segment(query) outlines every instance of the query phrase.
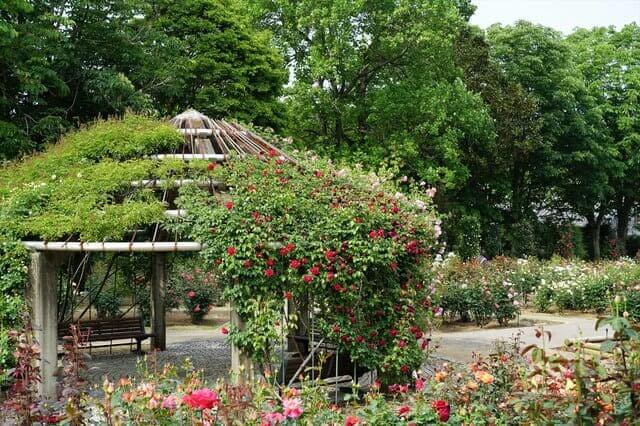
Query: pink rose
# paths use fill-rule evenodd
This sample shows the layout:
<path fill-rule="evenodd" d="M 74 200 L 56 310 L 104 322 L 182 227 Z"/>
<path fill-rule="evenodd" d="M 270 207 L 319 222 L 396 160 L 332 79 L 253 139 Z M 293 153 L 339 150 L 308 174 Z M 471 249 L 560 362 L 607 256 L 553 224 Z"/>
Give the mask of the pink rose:
<path fill-rule="evenodd" d="M 295 419 L 301 416 L 303 412 L 302 401 L 298 398 L 284 398 L 283 401 L 283 415 L 289 418 Z"/>
<path fill-rule="evenodd" d="M 191 408 L 200 410 L 209 409 L 219 406 L 220 401 L 217 393 L 207 388 L 203 388 L 195 391 L 190 394 L 183 397 L 183 402 Z"/>
<path fill-rule="evenodd" d="M 190 290 L 187 294 L 189 298 L 194 298 L 196 296 L 196 292 L 192 290 L 191 292 Z"/>
<path fill-rule="evenodd" d="M 169 395 L 162 401 L 161 408 L 170 410 L 172 411 L 176 409 L 178 405 L 178 401 L 175 395 Z"/>
<path fill-rule="evenodd" d="M 285 421 L 286 417 L 281 413 L 277 412 L 272 412 L 270 413 L 263 413 L 262 416 L 264 423 L 268 424 L 269 425 L 276 425 Z"/>

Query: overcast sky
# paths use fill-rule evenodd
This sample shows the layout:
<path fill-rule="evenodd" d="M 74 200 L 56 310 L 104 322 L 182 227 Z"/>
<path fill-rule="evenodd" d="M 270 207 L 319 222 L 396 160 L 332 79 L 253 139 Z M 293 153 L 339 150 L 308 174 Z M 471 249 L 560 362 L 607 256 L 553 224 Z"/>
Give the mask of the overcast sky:
<path fill-rule="evenodd" d="M 640 0 L 472 0 L 477 9 L 470 22 L 484 28 L 494 23 L 511 24 L 522 19 L 554 28 L 568 34 L 576 27 L 584 27 L 605 26 L 614 25 L 619 27 L 634 21 L 640 24 Z"/>

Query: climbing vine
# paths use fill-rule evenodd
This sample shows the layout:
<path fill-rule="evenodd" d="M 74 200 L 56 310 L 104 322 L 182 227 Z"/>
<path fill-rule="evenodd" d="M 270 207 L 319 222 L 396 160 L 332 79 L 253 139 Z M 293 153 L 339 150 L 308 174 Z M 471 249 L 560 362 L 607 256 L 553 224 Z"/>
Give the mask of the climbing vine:
<path fill-rule="evenodd" d="M 188 219 L 175 225 L 176 229 L 207 245 L 201 256 L 217 269 L 227 299 L 234 304 L 245 323 L 244 329 L 231 328 L 230 339 L 260 362 L 268 362 L 272 343 L 277 339 L 285 299 L 295 304 L 310 303 L 315 307 L 318 330 L 349 353 L 359 365 L 377 369 L 388 377 L 398 378 L 419 366 L 428 343 L 426 339 L 432 316 L 438 311 L 432 304 L 428 268 L 431 257 L 435 254 L 439 223 L 431 208 L 430 198 L 422 186 L 408 187 L 401 193 L 392 180 L 355 170 L 337 169 L 328 162 L 316 159 L 305 159 L 298 164 L 284 161 L 272 151 L 262 159 L 253 158 L 235 159 L 222 166 L 212 167 L 214 176 L 231 188 L 226 196 L 211 196 L 193 186 L 182 188 L 178 203 L 187 213 Z"/>

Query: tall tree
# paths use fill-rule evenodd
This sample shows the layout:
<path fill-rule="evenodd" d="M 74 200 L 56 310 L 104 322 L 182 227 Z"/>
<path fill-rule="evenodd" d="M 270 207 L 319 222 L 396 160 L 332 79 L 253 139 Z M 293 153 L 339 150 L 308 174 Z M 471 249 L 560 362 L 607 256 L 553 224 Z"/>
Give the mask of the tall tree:
<path fill-rule="evenodd" d="M 136 73 L 135 79 L 145 91 L 151 94 L 156 105 L 162 114 L 175 114 L 189 107 L 194 107 L 213 117 L 231 116 L 263 126 L 282 126 L 284 108 L 278 99 L 287 76 L 282 58 L 277 50 L 271 46 L 271 33 L 254 29 L 246 4 L 235 0 L 191 0 L 180 2 L 169 0 L 158 0 L 150 3 L 142 29 L 149 33 L 144 45 L 151 53 L 144 65 Z"/>
<path fill-rule="evenodd" d="M 618 32 L 613 28 L 595 28 L 591 30 L 579 29 L 568 38 L 578 67 L 587 83 L 587 88 L 601 109 L 606 123 L 607 136 L 613 140 L 622 171 L 611 183 L 614 191 L 613 200 L 613 207 L 616 211 L 617 225 L 616 233 L 618 249 L 624 254 L 630 216 L 640 202 L 640 115 L 640 27 L 636 24 L 629 24 Z"/>

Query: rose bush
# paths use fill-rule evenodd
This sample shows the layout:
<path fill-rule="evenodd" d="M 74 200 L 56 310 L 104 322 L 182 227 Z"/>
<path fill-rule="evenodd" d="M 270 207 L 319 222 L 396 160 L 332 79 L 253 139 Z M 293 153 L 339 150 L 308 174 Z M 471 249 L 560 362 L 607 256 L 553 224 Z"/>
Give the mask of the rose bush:
<path fill-rule="evenodd" d="M 184 261 L 175 261 L 169 287 L 183 305 L 195 324 L 200 323 L 210 310 L 212 306 L 220 303 L 221 293 L 217 280 L 213 271 L 196 266 L 195 262 L 188 260 Z"/>
<path fill-rule="evenodd" d="M 440 224 L 432 210 L 427 188 L 400 182 L 407 187 L 402 194 L 391 179 L 348 169 L 337 170 L 330 162 L 309 158 L 298 163 L 288 162 L 269 153 L 263 158 L 235 159 L 210 171 L 212 177 L 225 183 L 230 188 L 227 197 L 213 197 L 193 186 L 182 188 L 177 204 L 188 212 L 187 220 L 176 224 L 177 230 L 207 245 L 201 254 L 210 265 L 214 265 L 226 299 L 234 304 L 246 327 L 242 329 L 231 327 L 229 334 L 231 340 L 258 361 L 267 364 L 272 346 L 280 337 L 279 326 L 292 329 L 293 317 L 281 322 L 285 299 L 294 305 L 311 304 L 315 309 L 315 324 L 322 334 L 339 345 L 359 365 L 377 370 L 389 381 L 408 374 L 422 363 L 431 316 L 438 310 L 433 304 L 429 273 L 430 261 L 437 251 L 436 239 L 440 232 Z"/>

